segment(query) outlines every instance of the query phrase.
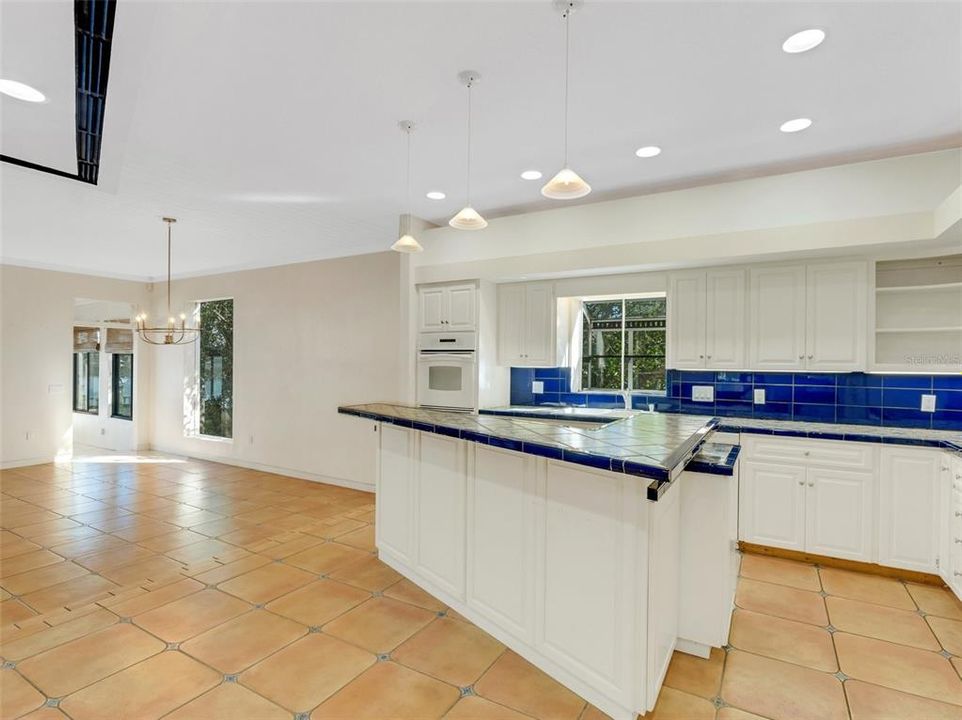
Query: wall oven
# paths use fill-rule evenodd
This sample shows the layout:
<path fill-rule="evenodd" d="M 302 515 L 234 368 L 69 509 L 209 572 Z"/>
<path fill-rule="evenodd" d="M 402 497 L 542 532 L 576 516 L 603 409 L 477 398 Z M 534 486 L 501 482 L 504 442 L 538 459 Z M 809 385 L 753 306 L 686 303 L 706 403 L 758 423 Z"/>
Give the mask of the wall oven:
<path fill-rule="evenodd" d="M 476 410 L 478 381 L 477 360 L 477 341 L 475 332 L 442 332 L 438 333 L 421 333 L 418 338 L 417 397 L 418 406 L 470 412 Z"/>

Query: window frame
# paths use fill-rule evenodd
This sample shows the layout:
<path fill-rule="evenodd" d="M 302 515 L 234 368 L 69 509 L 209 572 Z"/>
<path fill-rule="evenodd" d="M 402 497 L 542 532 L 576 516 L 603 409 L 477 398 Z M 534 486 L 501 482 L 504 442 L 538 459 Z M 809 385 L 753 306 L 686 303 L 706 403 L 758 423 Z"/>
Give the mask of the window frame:
<path fill-rule="evenodd" d="M 231 335 L 231 401 L 230 422 L 231 426 L 230 435 L 225 436 L 202 433 L 204 404 L 203 391 L 202 364 L 204 359 L 201 350 L 203 330 L 200 322 L 202 305 L 217 302 L 230 301 L 232 305 L 232 313 L 236 305 L 236 299 L 230 295 L 199 300 L 195 300 L 193 314 L 195 326 L 201 327 L 201 335 L 193 345 L 194 353 L 192 368 L 196 393 L 196 403 L 190 423 L 189 435 L 195 438 L 210 442 L 225 443 L 230 444 L 234 442 L 233 432 L 234 428 L 233 381 L 233 338 L 236 331 L 232 316 Z"/>
<path fill-rule="evenodd" d="M 132 421 L 134 413 L 134 397 L 135 363 L 134 352 L 129 353 L 111 353 L 111 378 L 110 382 L 111 394 L 111 398 L 110 405 L 111 413 L 110 417 L 121 420 Z M 131 390 L 130 411 L 130 415 L 125 415 L 119 412 L 117 408 L 120 395 L 118 388 L 118 379 L 119 375 L 118 368 L 121 358 L 129 355 L 130 361 L 130 374 Z"/>
<path fill-rule="evenodd" d="M 98 416 L 100 412 L 100 350 L 85 350 L 83 351 L 74 351 L 72 366 L 73 370 L 72 381 L 72 412 L 94 416 Z M 89 356 L 97 356 L 97 404 L 95 408 L 90 409 L 90 363 Z M 78 408 L 79 387 L 78 382 L 78 364 L 81 360 L 82 355 L 87 356 L 84 389 L 86 400 L 86 409 Z"/>

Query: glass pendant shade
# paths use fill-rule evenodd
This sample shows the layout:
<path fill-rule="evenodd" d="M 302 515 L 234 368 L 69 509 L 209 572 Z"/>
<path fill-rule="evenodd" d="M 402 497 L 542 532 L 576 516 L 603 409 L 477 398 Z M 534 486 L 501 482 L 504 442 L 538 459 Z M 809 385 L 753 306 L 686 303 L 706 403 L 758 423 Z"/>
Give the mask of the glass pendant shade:
<path fill-rule="evenodd" d="M 591 191 L 590 185 L 571 169 L 566 167 L 561 170 L 547 183 L 541 189 L 542 195 L 551 199 L 566 200 L 580 198 L 588 195 Z"/>
<path fill-rule="evenodd" d="M 391 246 L 391 250 L 403 253 L 414 253 L 421 252 L 423 249 L 419 243 L 412 235 L 405 233 Z"/>
<path fill-rule="evenodd" d="M 477 230 L 485 228 L 488 223 L 473 207 L 466 206 L 450 219 L 449 225 L 454 228 L 464 230 Z"/>

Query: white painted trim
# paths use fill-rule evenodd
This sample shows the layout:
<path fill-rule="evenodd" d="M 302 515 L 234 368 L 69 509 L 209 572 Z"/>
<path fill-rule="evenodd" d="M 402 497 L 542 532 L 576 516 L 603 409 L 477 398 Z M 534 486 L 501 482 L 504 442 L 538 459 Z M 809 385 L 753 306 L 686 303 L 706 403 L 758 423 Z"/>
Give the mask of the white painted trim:
<path fill-rule="evenodd" d="M 0 462 L 0 469 L 12 469 L 22 467 L 52 463 L 56 463 L 57 457 L 40 457 L 6 461 Z"/>

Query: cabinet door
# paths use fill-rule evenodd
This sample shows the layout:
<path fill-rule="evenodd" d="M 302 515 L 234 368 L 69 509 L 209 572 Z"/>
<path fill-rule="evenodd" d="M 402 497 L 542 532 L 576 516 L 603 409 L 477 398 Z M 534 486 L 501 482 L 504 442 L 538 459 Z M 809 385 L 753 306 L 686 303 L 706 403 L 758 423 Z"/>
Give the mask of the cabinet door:
<path fill-rule="evenodd" d="M 807 471 L 806 534 L 806 551 L 817 554 L 866 562 L 873 562 L 872 524 L 873 473 L 841 470 L 811 468 Z"/>
<path fill-rule="evenodd" d="M 537 458 L 531 456 L 472 444 L 473 464 L 468 481 L 467 518 L 467 539 L 468 561 L 467 602 L 469 606 L 498 626 L 506 629 L 518 638 L 530 643 L 534 637 L 535 560 L 537 531 L 535 507 Z"/>
<path fill-rule="evenodd" d="M 923 449 L 883 447 L 881 453 L 879 520 L 879 564 L 932 573 L 937 572 L 936 560 L 939 555 L 940 479 L 945 476 L 941 472 L 939 451 Z"/>
<path fill-rule="evenodd" d="M 740 464 L 740 538 L 747 542 L 802 551 L 805 549 L 805 494 L 806 472 L 804 467 L 785 464 L 770 464 L 747 461 Z"/>
<path fill-rule="evenodd" d="M 416 487 L 415 533 L 417 550 L 416 568 L 441 588 L 463 600 L 465 578 L 464 555 L 465 511 L 464 507 L 466 475 L 465 460 L 465 443 L 458 440 L 429 433 L 419 433 L 419 470 Z"/>
<path fill-rule="evenodd" d="M 806 351 L 806 364 L 808 369 L 830 371 L 847 371 L 864 370 L 866 366 L 867 300 L 866 264 L 862 262 L 811 264 L 807 267 L 806 317 L 807 328 Z"/>
<path fill-rule="evenodd" d="M 498 352 L 500 365 L 518 365 L 524 363 L 523 353 L 525 329 L 525 289 L 523 285 L 510 284 L 498 286 Z"/>
<path fill-rule="evenodd" d="M 804 369 L 805 342 L 805 266 L 775 267 L 751 268 L 750 274 L 750 363 L 753 369 Z"/>
<path fill-rule="evenodd" d="M 698 272 L 673 274 L 670 279 L 667 300 L 669 344 L 668 351 L 668 360 L 670 368 L 697 368 L 706 367 L 706 314 L 706 275 L 702 270 Z"/>
<path fill-rule="evenodd" d="M 556 353 L 555 338 L 556 311 L 553 284 L 549 283 L 530 283 L 525 286 L 524 342 L 524 359 L 528 365 L 554 366 Z"/>
<path fill-rule="evenodd" d="M 376 492 L 376 542 L 379 549 L 388 551 L 410 564 L 413 554 L 413 491 L 415 459 L 415 431 L 384 424 L 380 426 L 380 446 Z"/>
<path fill-rule="evenodd" d="M 444 287 L 431 287 L 419 289 L 419 331 L 439 331 L 447 328 L 444 322 L 446 293 Z"/>
<path fill-rule="evenodd" d="M 449 286 L 445 288 L 446 297 L 445 304 L 445 330 L 474 330 L 477 325 L 476 315 L 477 295 L 477 289 L 474 285 L 467 284 Z"/>
<path fill-rule="evenodd" d="M 745 330 L 746 316 L 745 293 L 745 270 L 718 270 L 708 272 L 706 278 L 706 340 L 705 351 L 707 368 L 740 369 L 745 368 L 745 347 L 746 341 Z"/>

